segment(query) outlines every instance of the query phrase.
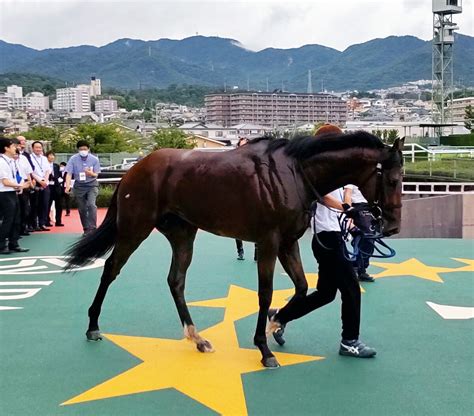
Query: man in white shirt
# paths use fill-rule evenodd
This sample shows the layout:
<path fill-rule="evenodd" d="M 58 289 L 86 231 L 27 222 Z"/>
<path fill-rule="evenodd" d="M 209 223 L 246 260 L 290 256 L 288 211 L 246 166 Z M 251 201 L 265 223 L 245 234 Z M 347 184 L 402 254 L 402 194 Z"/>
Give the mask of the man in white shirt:
<path fill-rule="evenodd" d="M 19 196 L 20 210 L 20 220 L 21 224 L 20 229 L 20 235 L 26 236 L 30 234 L 28 231 L 28 218 L 31 212 L 30 201 L 30 192 L 34 187 L 32 177 L 33 169 L 30 160 L 30 155 L 24 150 L 26 146 L 26 139 L 22 136 L 18 136 L 14 142 L 17 142 L 19 153 L 19 157 L 17 162 L 19 169 L 20 176 L 24 179 L 22 180 L 29 185 Z"/>
<path fill-rule="evenodd" d="M 343 242 L 338 216 L 344 211 L 349 217 L 350 212 L 343 208 L 343 187 L 333 191 L 323 197 L 318 203 L 312 220 L 313 228 L 312 251 L 318 263 L 318 277 L 317 290 L 305 296 L 291 299 L 287 305 L 280 310 L 269 310 L 270 325 L 275 339 L 281 346 L 285 342 L 283 335 L 286 324 L 332 302 L 340 290 L 342 303 L 341 308 L 342 332 L 339 350 L 340 355 L 362 358 L 368 358 L 376 356 L 376 351 L 359 340 L 361 301 L 360 287 L 351 262 L 345 258 L 343 247 Z M 342 131 L 335 126 L 325 125 L 323 131 L 330 133 L 342 134 Z M 315 140 L 325 133 L 317 132 Z"/>
<path fill-rule="evenodd" d="M 43 144 L 39 141 L 35 141 L 32 145 L 33 152 L 31 155 L 31 159 L 34 169 L 32 175 L 36 182 L 35 197 L 32 203 L 33 220 L 36 226 L 34 231 L 50 231 L 46 226 L 48 222 L 49 214 L 48 210 L 50 195 L 49 185 L 50 165 L 47 159 L 43 154 Z"/>
<path fill-rule="evenodd" d="M 16 155 L 17 147 L 11 139 L 0 137 L 0 217 L 2 221 L 0 228 L 0 254 L 9 254 L 13 252 L 27 252 L 29 249 L 21 248 L 18 244 L 20 225 L 20 216 L 19 203 L 17 193 L 22 191 L 25 185 L 21 184 L 18 180 L 19 176 L 14 161 L 14 156 Z"/>

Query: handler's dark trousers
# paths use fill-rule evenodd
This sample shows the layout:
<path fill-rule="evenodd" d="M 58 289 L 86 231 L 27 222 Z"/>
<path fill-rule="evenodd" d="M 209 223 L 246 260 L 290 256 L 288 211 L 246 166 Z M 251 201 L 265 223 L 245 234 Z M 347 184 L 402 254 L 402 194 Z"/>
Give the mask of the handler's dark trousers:
<path fill-rule="evenodd" d="M 341 293 L 342 305 L 341 309 L 342 327 L 342 338 L 347 340 L 358 339 L 359 335 L 361 299 L 359 284 L 351 263 L 344 257 L 342 249 L 342 239 L 339 232 L 319 232 L 318 237 L 322 244 L 332 250 L 324 249 L 313 235 L 312 247 L 313 253 L 319 264 L 319 276 L 316 291 L 304 297 L 295 297 L 277 314 L 276 319 L 283 324 L 303 316 L 314 310 L 331 302 L 335 299 L 338 289 Z"/>
<path fill-rule="evenodd" d="M 2 221 L 0 228 L 0 250 L 6 249 L 6 241 L 8 238 L 8 246 L 11 248 L 17 247 L 20 229 L 20 210 L 18 196 L 16 191 L 8 191 L 4 192 L 0 192 L 0 218 Z"/>
<path fill-rule="evenodd" d="M 97 228 L 97 213 L 96 200 L 98 193 L 98 186 L 74 186 L 74 195 L 77 204 L 82 226 L 84 231 L 85 232 L 93 230 Z"/>

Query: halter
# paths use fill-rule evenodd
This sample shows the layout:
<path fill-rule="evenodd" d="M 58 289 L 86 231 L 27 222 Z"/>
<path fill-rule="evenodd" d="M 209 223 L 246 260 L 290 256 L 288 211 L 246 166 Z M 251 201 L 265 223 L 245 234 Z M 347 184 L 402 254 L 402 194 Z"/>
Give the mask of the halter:
<path fill-rule="evenodd" d="M 328 209 L 337 213 L 342 235 L 344 241 L 350 240 L 352 235 L 353 241 L 353 250 L 351 251 L 345 243 L 343 246 L 344 255 L 348 261 L 355 261 L 358 255 L 362 255 L 363 257 L 388 258 L 395 256 L 396 252 L 383 241 L 383 226 L 382 209 L 380 206 L 380 200 L 382 200 L 383 188 L 382 184 L 383 176 L 383 166 L 381 162 L 377 162 L 375 171 L 363 182 L 366 183 L 376 173 L 376 182 L 375 197 L 373 203 L 351 208 L 358 213 L 354 220 L 355 228 L 351 227 L 349 219 L 342 213 L 324 204 L 321 196 L 311 182 L 300 164 L 298 166 L 304 180 L 316 198 L 311 207 L 311 216 L 314 217 L 315 211 L 318 203 L 325 206 Z M 378 254 L 364 252 L 360 247 L 364 240 L 372 243 L 374 249 Z M 361 219 L 363 217 L 371 223 L 369 228 L 362 226 L 363 222 Z M 315 237 L 318 241 L 319 245 L 326 249 L 330 249 L 323 244 L 319 239 L 316 232 L 314 232 Z M 390 207 L 399 207 L 394 205 Z M 359 221 L 357 217 L 360 217 Z"/>

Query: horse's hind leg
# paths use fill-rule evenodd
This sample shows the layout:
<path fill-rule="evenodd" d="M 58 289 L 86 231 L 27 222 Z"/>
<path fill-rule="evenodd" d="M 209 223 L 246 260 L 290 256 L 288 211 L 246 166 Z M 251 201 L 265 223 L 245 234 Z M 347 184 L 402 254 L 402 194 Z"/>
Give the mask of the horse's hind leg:
<path fill-rule="evenodd" d="M 136 250 L 143 240 L 148 236 L 150 231 L 146 232 L 144 231 L 133 235 L 119 237 L 112 253 L 106 261 L 104 267 L 99 287 L 95 297 L 88 311 L 89 319 L 89 326 L 86 335 L 88 340 L 98 340 L 102 339 L 99 329 L 98 320 L 101 311 L 101 307 L 107 292 L 109 286 L 116 278 L 132 253 Z"/>
<path fill-rule="evenodd" d="M 187 306 L 184 294 L 186 274 L 192 259 L 194 241 L 197 230 L 197 228 L 186 222 L 178 217 L 167 217 L 166 224 L 160 224 L 159 229 L 168 239 L 172 247 L 172 261 L 168 277 L 168 284 L 176 306 L 182 324 L 184 328 L 184 335 L 196 344 L 198 350 L 202 352 L 212 352 L 213 348 L 209 341 L 202 338 L 199 334 L 193 322 Z"/>

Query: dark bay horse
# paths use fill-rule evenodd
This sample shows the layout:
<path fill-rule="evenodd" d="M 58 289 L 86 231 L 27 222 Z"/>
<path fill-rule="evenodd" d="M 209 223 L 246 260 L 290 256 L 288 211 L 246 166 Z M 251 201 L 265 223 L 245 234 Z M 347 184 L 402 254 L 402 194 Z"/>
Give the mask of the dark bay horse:
<path fill-rule="evenodd" d="M 307 285 L 299 253 L 298 240 L 308 228 L 311 204 L 317 197 L 349 183 L 359 187 L 370 203 L 377 199 L 383 213 L 385 235 L 398 233 L 401 215 L 402 141 L 397 140 L 393 147 L 385 146 L 377 137 L 365 132 L 347 134 L 330 134 L 318 138 L 310 137 L 271 140 L 263 138 L 253 140 L 247 145 L 224 153 L 210 153 L 194 150 L 161 149 L 151 154 L 130 169 L 119 184 L 103 223 L 97 230 L 78 241 L 69 251 L 69 268 L 84 264 L 113 250 L 106 261 L 98 290 L 89 311 L 89 325 L 86 335 L 89 340 L 101 340 L 98 319 L 107 290 L 131 255 L 155 228 L 165 235 L 172 247 L 172 260 L 167 280 L 187 337 L 195 342 L 200 352 L 212 351 L 211 343 L 201 337 L 193 323 L 184 296 L 186 273 L 192 258 L 194 240 L 198 228 L 219 235 L 258 243 L 258 282 L 259 312 L 254 342 L 261 352 L 263 366 L 277 367 L 278 363 L 267 345 L 265 330 L 268 310 L 272 299 L 274 267 L 277 257 L 295 285 L 295 296 L 305 296 Z"/>

